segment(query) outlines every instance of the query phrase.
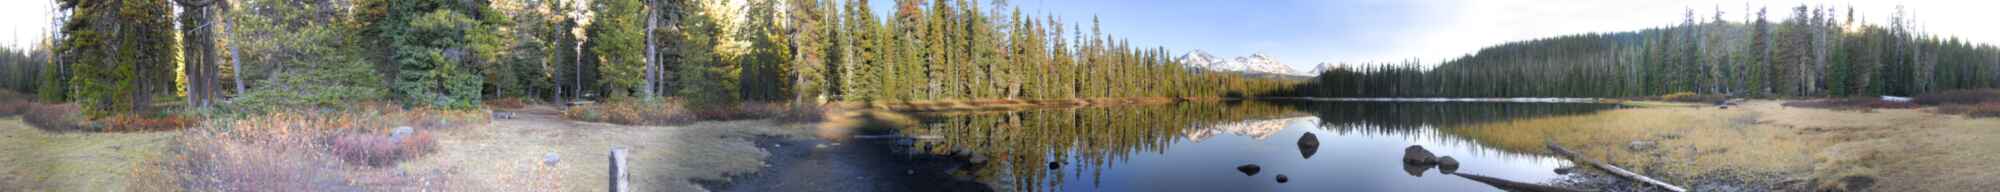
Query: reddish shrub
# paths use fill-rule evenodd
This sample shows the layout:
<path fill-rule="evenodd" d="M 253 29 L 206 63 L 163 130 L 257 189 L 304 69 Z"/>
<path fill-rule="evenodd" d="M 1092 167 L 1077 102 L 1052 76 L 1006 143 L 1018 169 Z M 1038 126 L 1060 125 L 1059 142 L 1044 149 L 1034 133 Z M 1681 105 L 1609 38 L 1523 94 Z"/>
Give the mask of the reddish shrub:
<path fill-rule="evenodd" d="M 1920 107 L 1919 105 L 1909 102 L 1884 101 L 1876 98 L 1847 98 L 1845 99 L 1825 99 L 1787 102 L 1781 105 L 1789 107 L 1815 108 L 1830 109 L 1907 109 Z"/>
<path fill-rule="evenodd" d="M 508 98 L 504 98 L 488 100 L 484 101 L 485 105 L 497 108 L 506 109 L 518 109 L 523 108 L 528 105 L 528 101 L 521 98 L 510 97 Z"/>
<path fill-rule="evenodd" d="M 1912 98 L 1913 102 L 1924 105 L 1964 104 L 1978 104 L 1990 101 L 2000 101 L 2000 93 L 1993 90 L 1950 90 L 1945 91 L 1922 94 Z"/>
<path fill-rule="evenodd" d="M 23 120 L 29 124 L 45 130 L 58 131 L 76 131 L 82 129 L 84 120 L 81 116 L 80 108 L 74 104 L 30 104 L 28 112 L 23 116 Z"/>
<path fill-rule="evenodd" d="M 401 139 L 377 134 L 360 134 L 336 136 L 332 138 L 330 142 L 331 152 L 336 156 L 350 163 L 378 166 L 392 165 L 401 161 L 415 158 L 435 152 L 437 143 L 429 133 L 424 131 L 417 131 Z"/>
<path fill-rule="evenodd" d="M 1883 101 L 1878 99 L 1866 102 L 1863 107 L 1879 109 L 1909 109 L 1921 107 L 1918 104 L 1910 102 L 1905 102 Z"/>
<path fill-rule="evenodd" d="M 0 99 L 0 117 L 3 117 L 19 115 L 25 113 L 29 111 L 32 103 L 25 100 L 14 100 Z"/>
<path fill-rule="evenodd" d="M 751 102 L 741 103 L 734 106 L 718 107 L 686 108 L 679 100 L 669 99 L 664 102 L 652 103 L 620 101 L 609 102 L 601 104 L 573 106 L 563 112 L 562 117 L 572 120 L 632 125 L 669 125 L 684 124 L 699 121 L 716 121 L 773 118 L 788 122 L 816 122 L 823 119 L 823 109 L 808 105 L 793 105 L 773 103 Z"/>
<path fill-rule="evenodd" d="M 631 125 L 666 125 L 690 123 L 696 121 L 699 115 L 694 112 L 687 111 L 678 99 L 666 99 L 660 102 L 614 101 L 596 104 L 572 106 L 563 112 L 562 117 L 571 120 Z"/>
<path fill-rule="evenodd" d="M 118 115 L 95 121 L 97 125 L 92 127 L 101 127 L 103 130 L 92 130 L 95 131 L 145 131 L 168 130 L 183 128 L 195 124 L 196 120 L 184 116 L 172 115 L 152 118 L 129 115 Z"/>
<path fill-rule="evenodd" d="M 1659 97 L 1660 100 L 1665 101 L 1677 102 L 1696 103 L 1714 103 L 1728 99 L 1724 96 L 1720 95 L 1706 95 L 1689 92 L 1677 92 Z"/>
<path fill-rule="evenodd" d="M 1949 105 L 1939 106 L 1936 110 L 1937 113 L 1966 115 L 1969 117 L 1977 118 L 2000 117 L 2000 101 L 1990 101 L 1985 103 L 1966 105 Z"/>
<path fill-rule="evenodd" d="M 186 153 L 178 156 L 183 162 L 176 163 L 189 174 L 201 179 L 182 180 L 184 185 L 192 191 L 221 191 L 251 189 L 281 191 L 311 191 L 332 184 L 340 183 L 337 177 L 327 177 L 326 174 L 335 174 L 339 170 L 324 166 L 333 163 L 322 160 L 320 154 L 302 150 L 284 144 L 255 144 L 213 137 L 191 137 L 180 140 L 186 143 Z"/>

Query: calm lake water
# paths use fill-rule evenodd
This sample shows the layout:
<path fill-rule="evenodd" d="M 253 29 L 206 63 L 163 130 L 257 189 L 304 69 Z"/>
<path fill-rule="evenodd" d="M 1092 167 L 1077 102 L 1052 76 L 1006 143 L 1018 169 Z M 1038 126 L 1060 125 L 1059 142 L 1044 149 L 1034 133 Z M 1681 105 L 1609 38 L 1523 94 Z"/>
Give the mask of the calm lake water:
<path fill-rule="evenodd" d="M 1460 177 L 1441 174 L 1437 168 L 1405 166 L 1400 160 L 1406 147 L 1418 144 L 1440 156 L 1450 156 L 1462 163 L 1457 172 L 1542 184 L 1562 177 L 1551 170 L 1570 164 L 1567 160 L 1524 152 L 1512 152 L 1481 145 L 1476 139 L 1452 134 L 1449 129 L 1467 125 L 1508 121 L 1514 119 L 1586 114 L 1615 107 L 1601 104 L 1549 103 L 1406 103 L 1384 102 L 1313 102 L 1282 104 L 1250 103 L 1189 103 L 1126 107 L 1047 109 L 999 112 L 919 114 L 920 126 L 897 128 L 903 134 L 917 139 L 909 144 L 910 152 L 962 157 L 976 163 L 952 171 L 951 175 L 977 180 L 1003 191 L 1495 191 L 1500 189 Z M 1298 146 L 1299 139 L 1310 132 L 1320 144 L 1317 148 Z M 1253 163 L 1261 168 L 1253 174 L 1239 171 L 1237 167 Z M 1276 175 L 1288 176 L 1288 182 L 1278 183 Z"/>

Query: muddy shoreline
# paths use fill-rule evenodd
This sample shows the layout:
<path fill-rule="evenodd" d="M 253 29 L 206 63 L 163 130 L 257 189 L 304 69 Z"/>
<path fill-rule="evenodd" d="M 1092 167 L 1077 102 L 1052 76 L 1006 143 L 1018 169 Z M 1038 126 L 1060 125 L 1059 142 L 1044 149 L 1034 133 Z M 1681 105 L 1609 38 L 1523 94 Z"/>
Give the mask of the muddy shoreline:
<path fill-rule="evenodd" d="M 753 173 L 729 176 L 728 181 L 706 180 L 694 181 L 707 190 L 718 191 L 880 191 L 888 192 L 907 191 L 995 191 L 988 186 L 963 177 L 953 176 L 953 172 L 975 166 L 970 162 L 943 156 L 924 154 L 913 154 L 902 150 L 895 139 L 858 139 L 841 142 L 812 138 L 760 137 L 754 140 L 757 146 L 770 154 L 765 160 L 765 167 Z"/>

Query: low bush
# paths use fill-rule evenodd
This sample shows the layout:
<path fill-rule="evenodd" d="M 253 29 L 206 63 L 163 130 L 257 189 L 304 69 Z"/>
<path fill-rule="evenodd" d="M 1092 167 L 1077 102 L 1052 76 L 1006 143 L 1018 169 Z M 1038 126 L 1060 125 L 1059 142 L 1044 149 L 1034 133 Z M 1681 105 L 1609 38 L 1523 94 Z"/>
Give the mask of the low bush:
<path fill-rule="evenodd" d="M 1912 102 L 1924 105 L 1972 104 L 1979 104 L 1991 101 L 2000 101 L 2000 91 L 1983 90 L 1952 90 L 1921 94 L 1912 98 Z"/>
<path fill-rule="evenodd" d="M 1793 107 L 1850 110 L 1879 109 L 1908 109 L 1921 107 L 1919 105 L 1909 102 L 1886 101 L 1875 98 L 1846 98 L 1844 99 L 1825 99 L 1801 101 L 1795 101 L 1783 103 L 1782 106 Z"/>
<path fill-rule="evenodd" d="M 270 112 L 235 115 L 220 115 L 201 123 L 201 127 L 188 130 L 176 140 L 181 149 L 178 166 L 195 178 L 185 181 L 193 191 L 227 191 L 249 189 L 284 191 L 307 191 L 324 190 L 328 186 L 356 185 L 370 187 L 381 187 L 380 179 L 392 183 L 416 182 L 415 178 L 381 175 L 364 171 L 381 169 L 357 168 L 348 166 L 373 167 L 388 166 L 435 153 L 441 146 L 433 134 L 433 130 L 463 128 L 486 124 L 489 116 L 482 111 L 458 110 L 435 110 L 427 108 L 406 109 L 393 104 L 364 102 L 337 109 L 327 108 L 277 108 Z M 401 126 L 413 127 L 410 134 L 400 138 L 388 138 L 389 133 Z"/>
<path fill-rule="evenodd" d="M 508 97 L 510 98 L 505 98 L 486 100 L 483 101 L 486 106 L 503 109 L 518 109 L 523 108 L 530 104 L 531 102 L 525 99 L 516 97 Z"/>
<path fill-rule="evenodd" d="M 23 120 L 29 124 L 45 130 L 56 131 L 79 131 L 83 129 L 86 121 L 82 116 L 80 108 L 75 104 L 30 104 L 29 109 L 23 116 Z"/>
<path fill-rule="evenodd" d="M 675 125 L 691 123 L 698 121 L 719 121 L 770 118 L 793 123 L 817 122 L 823 119 L 824 110 L 816 106 L 758 102 L 744 102 L 733 105 L 711 105 L 711 107 L 690 108 L 678 99 L 666 99 L 658 102 L 616 101 L 599 104 L 574 106 L 563 112 L 562 117 L 571 120 L 631 125 Z"/>
<path fill-rule="evenodd" d="M 436 152 L 437 142 L 427 131 L 416 131 L 408 135 L 399 137 L 380 134 L 351 134 L 332 137 L 327 143 L 332 154 L 350 163 L 360 164 L 372 166 L 384 166 Z"/>
<path fill-rule="evenodd" d="M 663 99 L 663 100 L 650 102 L 625 100 L 613 101 L 603 103 L 573 106 L 563 112 L 562 117 L 572 120 L 631 125 L 666 125 L 692 123 L 699 118 L 683 108 L 680 99 Z"/>
<path fill-rule="evenodd" d="M 1677 92 L 1661 96 L 1659 99 L 1663 101 L 1695 103 L 1715 103 L 1727 99 L 1724 95 L 1706 95 L 1689 92 Z"/>
<path fill-rule="evenodd" d="M 1948 105 L 1939 106 L 1935 111 L 1939 113 L 1965 115 L 1969 117 L 1978 118 L 2000 117 L 2000 101 L 1992 101 L 1978 104 Z"/>
<path fill-rule="evenodd" d="M 157 117 L 147 117 L 131 115 L 118 115 L 91 122 L 91 127 L 95 129 L 86 131 L 114 132 L 129 131 L 147 131 L 170 130 L 178 129 L 194 125 L 197 121 L 193 118 L 179 115 L 169 115 Z"/>
<path fill-rule="evenodd" d="M 20 115 L 28 112 L 33 103 L 26 100 L 8 100 L 0 99 L 0 117 L 6 117 Z"/>
<path fill-rule="evenodd" d="M 338 176 L 327 176 L 339 174 L 339 170 L 327 165 L 338 165 L 333 160 L 302 145 L 278 145 L 278 143 L 253 143 L 223 138 L 224 134 L 216 132 L 203 132 L 197 131 L 197 135 L 180 139 L 182 143 L 187 143 L 184 154 L 178 156 L 179 161 L 174 168 L 194 178 L 182 180 L 182 186 L 191 191 L 222 191 L 252 189 L 280 191 L 307 191 L 320 190 L 329 184 L 343 183 Z"/>

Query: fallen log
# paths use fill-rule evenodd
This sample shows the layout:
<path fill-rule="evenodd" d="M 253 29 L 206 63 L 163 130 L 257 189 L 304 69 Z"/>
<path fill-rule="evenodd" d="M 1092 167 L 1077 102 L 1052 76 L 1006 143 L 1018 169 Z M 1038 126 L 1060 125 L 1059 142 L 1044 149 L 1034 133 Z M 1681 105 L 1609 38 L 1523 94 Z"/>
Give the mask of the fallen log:
<path fill-rule="evenodd" d="M 1530 183 L 1519 182 L 1508 180 L 1466 173 L 1453 173 L 1452 175 L 1487 184 L 1503 190 L 1510 191 L 1541 192 L 1582 192 L 1582 190 L 1578 190 L 1553 186 Z"/>
<path fill-rule="evenodd" d="M 1594 167 L 1624 178 L 1635 181 L 1649 184 L 1660 187 L 1668 191 L 1681 192 L 1686 192 L 1687 189 L 1635 173 L 1616 166 L 1593 159 L 1585 158 L 1553 142 L 1548 142 L 1547 147 L 1556 153 L 1567 157 L 1571 159 L 1583 161 L 1590 164 Z"/>

